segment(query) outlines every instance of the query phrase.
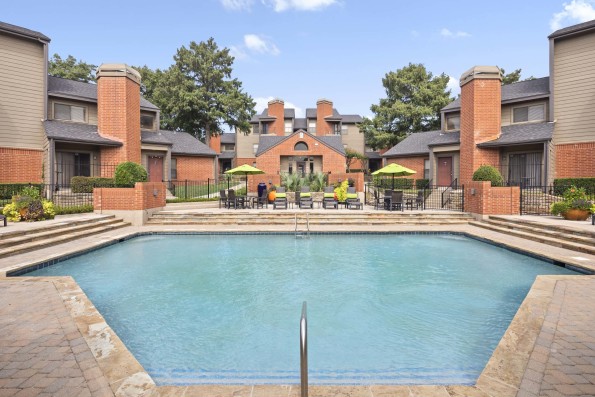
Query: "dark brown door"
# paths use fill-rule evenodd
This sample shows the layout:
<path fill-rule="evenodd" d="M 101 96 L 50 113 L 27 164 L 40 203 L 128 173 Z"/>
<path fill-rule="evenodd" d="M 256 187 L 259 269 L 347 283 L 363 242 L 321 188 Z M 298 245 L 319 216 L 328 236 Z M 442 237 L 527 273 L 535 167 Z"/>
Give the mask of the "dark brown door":
<path fill-rule="evenodd" d="M 149 156 L 149 182 L 163 182 L 163 157 L 155 156 Z"/>
<path fill-rule="evenodd" d="M 452 181 L 453 172 L 452 167 L 452 157 L 439 157 L 438 160 L 438 186 L 449 186 Z"/>

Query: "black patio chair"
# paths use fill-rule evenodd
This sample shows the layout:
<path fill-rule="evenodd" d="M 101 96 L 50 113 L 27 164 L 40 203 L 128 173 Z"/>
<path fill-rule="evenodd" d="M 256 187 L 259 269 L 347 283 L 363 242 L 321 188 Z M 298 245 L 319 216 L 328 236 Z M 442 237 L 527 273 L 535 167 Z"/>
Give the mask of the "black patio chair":
<path fill-rule="evenodd" d="M 338 209 L 338 203 L 336 199 L 335 201 L 334 194 L 335 196 L 334 190 L 332 186 L 328 186 L 330 187 L 325 187 L 324 192 L 323 200 L 322 204 L 324 209 L 333 208 Z"/>
<path fill-rule="evenodd" d="M 255 198 L 254 203 L 254 208 L 268 208 L 268 190 L 264 189 L 259 196 Z"/>
<path fill-rule="evenodd" d="M 418 209 L 421 207 L 422 211 L 424 207 L 424 203 L 425 197 L 424 199 L 424 194 L 423 190 L 418 190 L 417 195 L 416 199 L 415 197 L 415 201 L 416 209 Z"/>
<path fill-rule="evenodd" d="M 373 196 L 374 204 L 374 209 L 376 210 L 383 209 L 384 207 L 384 197 L 381 197 L 377 188 L 375 188 Z"/>
<path fill-rule="evenodd" d="M 239 205 L 238 206 L 238 199 L 235 194 L 235 190 L 233 189 L 229 189 L 227 198 L 227 203 L 226 208 L 227 208 L 231 209 L 232 207 L 235 209 L 237 209 Z"/>
<path fill-rule="evenodd" d="M 399 210 L 404 211 L 403 195 L 403 191 L 393 191 L 391 197 L 390 206 L 390 210 Z"/>
<path fill-rule="evenodd" d="M 393 191 L 389 189 L 386 189 L 384 193 L 384 195 L 382 199 L 383 209 L 387 210 L 391 210 L 392 196 Z"/>
<path fill-rule="evenodd" d="M 286 209 L 288 208 L 288 204 L 286 194 L 285 188 L 281 187 L 277 187 L 275 199 L 273 203 L 273 209 L 281 208 Z"/>
<path fill-rule="evenodd" d="M 227 207 L 228 209 L 228 198 L 226 193 L 224 189 L 222 189 L 221 191 L 220 189 L 219 207 L 220 209 L 221 207 L 222 203 L 226 209 Z"/>
<path fill-rule="evenodd" d="M 310 189 L 308 186 L 304 186 L 301 188 L 301 192 L 299 192 L 299 200 L 298 197 L 298 192 L 296 192 L 296 200 L 299 204 L 299 209 L 308 208 L 313 209 L 313 201 L 311 196 Z"/>
<path fill-rule="evenodd" d="M 363 204 L 360 200 L 357 194 L 355 187 L 348 187 L 347 191 L 346 204 L 346 208 L 351 209 L 363 209 Z"/>
<path fill-rule="evenodd" d="M 0 221 L 2 221 L 5 228 L 6 226 L 7 228 L 7 220 L 6 216 L 5 216 L 1 214 L 0 215 Z"/>

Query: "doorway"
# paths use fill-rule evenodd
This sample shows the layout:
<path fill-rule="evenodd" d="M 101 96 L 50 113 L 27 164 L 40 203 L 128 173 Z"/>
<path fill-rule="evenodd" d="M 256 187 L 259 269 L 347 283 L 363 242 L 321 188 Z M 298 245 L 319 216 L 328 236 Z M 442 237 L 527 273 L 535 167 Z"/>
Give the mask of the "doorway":
<path fill-rule="evenodd" d="M 149 168 L 148 166 L 149 176 L 149 182 L 163 182 L 163 156 L 148 156 Z"/>
<path fill-rule="evenodd" d="M 437 184 L 440 186 L 448 186 L 452 183 L 453 169 L 453 157 L 439 157 L 438 160 L 438 169 L 437 167 L 438 179 Z"/>

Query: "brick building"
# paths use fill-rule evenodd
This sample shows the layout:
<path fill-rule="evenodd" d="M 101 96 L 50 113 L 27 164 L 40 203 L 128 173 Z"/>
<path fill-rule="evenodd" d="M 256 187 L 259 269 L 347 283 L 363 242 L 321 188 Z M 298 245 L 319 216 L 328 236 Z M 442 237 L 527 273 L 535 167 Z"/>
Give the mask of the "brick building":
<path fill-rule="evenodd" d="M 3 72 L 0 78 L 0 108 L 6 110 L 0 118 L 0 152 L 2 156 L 0 163 L 0 182 L 45 183 L 58 187 L 69 185 L 73 175 L 113 177 L 116 165 L 124 161 L 132 161 L 143 165 L 148 170 L 150 182 L 158 182 L 180 179 L 203 180 L 214 177 L 217 167 L 217 153 L 187 133 L 159 130 L 159 109 L 140 95 L 140 74 L 125 64 L 103 64 L 96 70 L 97 85 L 48 76 L 47 69 L 49 38 L 39 32 L 0 22 L 0 68 Z"/>
<path fill-rule="evenodd" d="M 500 72 L 496 66 L 477 66 L 463 73 L 460 79 L 461 96 L 441 110 L 442 130 L 414 133 L 382 155 L 388 163 L 395 162 L 415 170 L 436 185 L 448 186 L 456 179 L 459 184 L 469 182 L 474 171 L 482 164 L 489 164 L 498 168 L 507 184 L 526 187 L 550 184 L 557 178 L 595 176 L 595 158 L 592 154 L 595 147 L 595 80 L 591 77 L 595 71 L 595 20 L 559 30 L 550 35 L 550 76 L 502 86 Z"/>

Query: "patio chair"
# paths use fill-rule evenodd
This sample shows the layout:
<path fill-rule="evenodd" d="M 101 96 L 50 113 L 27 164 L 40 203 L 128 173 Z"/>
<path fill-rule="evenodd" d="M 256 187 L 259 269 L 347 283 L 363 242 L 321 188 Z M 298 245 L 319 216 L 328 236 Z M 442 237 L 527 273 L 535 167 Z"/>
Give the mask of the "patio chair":
<path fill-rule="evenodd" d="M 301 188 L 301 192 L 299 192 L 299 201 L 298 201 L 300 209 L 307 208 L 313 209 L 313 201 L 311 196 L 310 189 L 308 186 L 304 186 Z M 296 192 L 296 197 L 298 194 L 298 192 Z"/>
<path fill-rule="evenodd" d="M 221 191 L 220 189 L 219 207 L 220 209 L 221 207 L 222 203 L 226 209 L 227 207 L 228 209 L 228 198 L 226 193 L 224 189 L 222 189 Z"/>
<path fill-rule="evenodd" d="M 387 210 L 391 210 L 392 194 L 393 191 L 389 189 L 386 189 L 384 193 L 384 195 L 382 199 L 383 209 Z"/>
<path fill-rule="evenodd" d="M 393 191 L 391 196 L 390 209 L 391 210 L 399 210 L 404 211 L 403 195 L 403 191 Z"/>
<path fill-rule="evenodd" d="M 424 203 L 425 197 L 424 199 L 424 194 L 423 190 L 418 190 L 416 199 L 415 200 L 416 209 L 418 209 L 421 207 L 422 211 L 424 207 Z"/>
<path fill-rule="evenodd" d="M 377 188 L 375 188 L 373 196 L 374 204 L 374 209 L 377 210 L 384 208 L 384 197 L 381 197 Z"/>
<path fill-rule="evenodd" d="M 347 191 L 346 204 L 346 208 L 351 209 L 363 209 L 363 204 L 360 200 L 357 194 L 355 187 L 348 187 Z"/>
<path fill-rule="evenodd" d="M 286 209 L 288 208 L 288 204 L 286 195 L 285 188 L 281 187 L 277 187 L 275 199 L 273 203 L 273 209 L 281 208 Z"/>
<path fill-rule="evenodd" d="M 253 204 L 254 208 L 268 208 L 268 190 L 264 189 L 259 196 L 255 198 Z"/>
<path fill-rule="evenodd" d="M 229 189 L 227 197 L 227 201 L 226 208 L 227 208 L 231 209 L 232 205 L 234 209 L 238 209 L 238 202 L 235 194 L 235 190 L 233 189 Z"/>
<path fill-rule="evenodd" d="M 330 187 L 325 187 L 324 192 L 323 200 L 322 204 L 324 209 L 331 208 L 339 209 L 338 208 L 338 203 L 336 199 L 335 201 L 335 195 L 334 190 L 332 186 L 328 186 Z"/>
<path fill-rule="evenodd" d="M 0 221 L 2 221 L 5 228 L 7 225 L 7 220 L 6 216 L 0 214 Z"/>

